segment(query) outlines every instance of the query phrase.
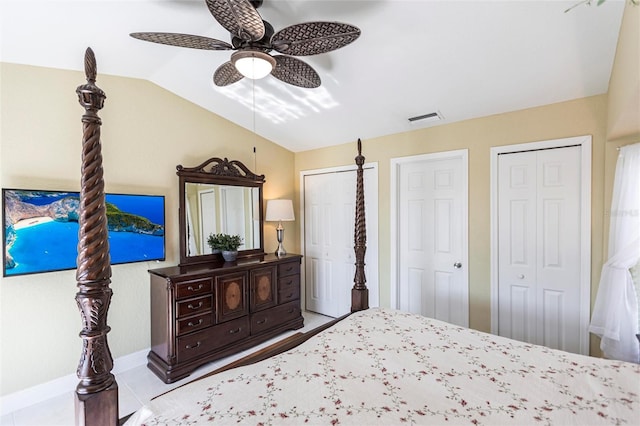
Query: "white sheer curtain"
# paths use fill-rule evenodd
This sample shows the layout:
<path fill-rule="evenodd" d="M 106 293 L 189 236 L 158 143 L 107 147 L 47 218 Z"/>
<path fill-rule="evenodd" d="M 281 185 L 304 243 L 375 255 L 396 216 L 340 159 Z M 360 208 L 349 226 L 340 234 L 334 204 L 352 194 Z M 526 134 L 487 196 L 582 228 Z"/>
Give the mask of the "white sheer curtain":
<path fill-rule="evenodd" d="M 640 363 L 640 346 L 635 334 L 639 333 L 638 300 L 630 269 L 640 261 L 640 143 L 620 148 L 616 167 L 611 210 L 610 232 L 608 251 L 609 258 L 603 267 L 589 331 L 601 337 L 601 348 L 606 358 Z"/>

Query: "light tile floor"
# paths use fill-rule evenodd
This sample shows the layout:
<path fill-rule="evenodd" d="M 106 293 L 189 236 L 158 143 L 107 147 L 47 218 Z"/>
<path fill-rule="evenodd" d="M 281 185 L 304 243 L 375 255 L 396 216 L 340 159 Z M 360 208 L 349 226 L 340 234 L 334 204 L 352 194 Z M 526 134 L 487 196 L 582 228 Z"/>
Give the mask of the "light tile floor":
<path fill-rule="evenodd" d="M 329 317 L 309 312 L 303 312 L 304 320 L 304 328 L 288 332 L 262 344 L 243 352 L 210 363 L 198 369 L 186 378 L 171 384 L 165 384 L 145 366 L 141 366 L 116 375 L 119 393 L 119 404 L 120 418 L 130 414 L 138 409 L 152 398 L 201 376 L 297 332 L 307 332 L 333 319 Z M 0 426 L 74 426 L 74 391 L 68 393 L 32 406 L 10 413 L 0 418 Z"/>

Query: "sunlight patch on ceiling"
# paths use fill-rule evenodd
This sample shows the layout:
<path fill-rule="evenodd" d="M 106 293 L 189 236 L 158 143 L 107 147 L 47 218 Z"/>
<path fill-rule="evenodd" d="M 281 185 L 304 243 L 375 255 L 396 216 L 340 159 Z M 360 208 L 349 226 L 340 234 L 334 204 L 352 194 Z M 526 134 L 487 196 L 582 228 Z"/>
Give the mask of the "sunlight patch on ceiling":
<path fill-rule="evenodd" d="M 273 124 L 282 124 L 305 117 L 313 113 L 317 113 L 337 107 L 339 103 L 335 101 L 327 89 L 323 87 L 312 89 L 300 89 L 286 85 L 279 81 L 273 81 L 266 83 L 271 87 L 267 89 L 259 85 L 251 84 L 239 84 L 216 88 L 220 93 L 232 100 L 242 105 Z"/>

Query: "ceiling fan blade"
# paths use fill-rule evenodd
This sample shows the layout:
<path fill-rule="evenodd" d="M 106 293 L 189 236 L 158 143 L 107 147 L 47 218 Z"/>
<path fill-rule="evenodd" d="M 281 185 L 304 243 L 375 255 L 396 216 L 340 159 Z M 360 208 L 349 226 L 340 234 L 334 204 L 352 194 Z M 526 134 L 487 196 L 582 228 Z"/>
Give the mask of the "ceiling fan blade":
<path fill-rule="evenodd" d="M 174 46 L 208 50 L 231 50 L 234 48 L 230 44 L 220 40 L 201 36 L 185 34 L 175 33 L 147 32 L 138 32 L 129 34 L 132 37 L 140 40 Z"/>
<path fill-rule="evenodd" d="M 276 65 L 271 73 L 273 76 L 284 82 L 303 88 L 316 88 L 320 86 L 321 82 L 320 78 L 316 71 L 308 64 L 300 60 L 293 57 L 281 55 L 275 55 Z"/>
<path fill-rule="evenodd" d="M 206 0 L 206 3 L 213 17 L 227 30 L 232 34 L 246 41 L 257 41 L 264 37 L 265 33 L 265 27 L 262 19 L 256 9 L 252 6 L 248 0 Z"/>
<path fill-rule="evenodd" d="M 343 47 L 357 39 L 361 33 L 357 27 L 347 24 L 335 22 L 323 22 L 319 21 L 297 24 L 286 27 L 274 34 L 271 40 L 272 47 L 277 51 L 288 55 L 299 56 L 313 55 L 328 52 Z"/>
<path fill-rule="evenodd" d="M 242 79 L 243 75 L 239 73 L 233 64 L 229 61 L 220 66 L 215 72 L 213 77 L 214 83 L 218 86 L 226 86 L 234 83 Z"/>

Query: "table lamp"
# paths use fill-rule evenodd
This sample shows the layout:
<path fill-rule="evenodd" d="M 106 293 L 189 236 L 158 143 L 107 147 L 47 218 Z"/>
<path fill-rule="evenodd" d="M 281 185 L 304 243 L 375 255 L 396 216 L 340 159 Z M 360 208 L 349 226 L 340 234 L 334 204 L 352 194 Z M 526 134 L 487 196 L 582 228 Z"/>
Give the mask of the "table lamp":
<path fill-rule="evenodd" d="M 286 251 L 284 248 L 282 243 L 284 235 L 284 229 L 282 225 L 282 221 L 295 221 L 292 200 L 285 199 L 274 199 L 267 201 L 266 214 L 265 221 L 278 221 L 278 225 L 276 229 L 277 233 L 278 248 L 275 253 L 278 256 L 286 255 Z"/>

